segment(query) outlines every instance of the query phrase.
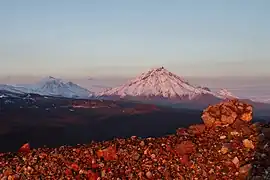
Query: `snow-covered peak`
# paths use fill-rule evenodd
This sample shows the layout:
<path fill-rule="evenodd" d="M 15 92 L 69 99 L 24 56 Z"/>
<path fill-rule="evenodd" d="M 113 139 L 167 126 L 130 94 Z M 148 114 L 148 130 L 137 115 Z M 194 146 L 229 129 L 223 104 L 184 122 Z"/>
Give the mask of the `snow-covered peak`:
<path fill-rule="evenodd" d="M 20 85 L 21 86 L 15 85 L 7 85 L 3 84 L 2 86 L 0 83 L 0 90 L 3 90 L 9 92 L 20 94 L 27 94 L 31 93 L 43 95 L 48 96 L 59 96 L 73 98 L 88 98 L 88 97 L 93 95 L 94 94 L 90 91 L 74 83 L 69 81 L 70 82 L 61 79 L 50 76 L 49 76 L 42 79 L 38 82 L 34 84 Z"/>
<path fill-rule="evenodd" d="M 180 77 L 172 73 L 163 67 L 158 67 L 160 68 L 155 68 L 143 73 L 134 79 L 119 87 L 114 88 L 105 91 L 98 94 L 98 96 L 117 96 L 121 97 L 130 96 L 153 97 L 174 98 L 180 98 L 178 99 L 186 98 L 191 99 L 197 97 L 198 95 L 209 94 L 213 95 L 215 94 L 204 89 L 195 87 L 196 86 L 191 85 L 186 81 Z"/>
<path fill-rule="evenodd" d="M 74 83 L 65 81 L 61 79 L 55 78 L 51 76 L 50 76 L 43 79 L 32 87 L 33 91 L 33 93 L 41 94 L 42 95 L 55 96 L 72 97 L 76 97 L 85 98 L 91 96 L 91 94 L 93 93 L 86 89 L 81 87 L 78 85 Z"/>
<path fill-rule="evenodd" d="M 170 76 L 173 77 L 179 81 L 183 82 L 184 83 L 189 83 L 183 80 L 185 79 L 183 79 L 176 75 L 172 73 L 163 67 L 158 67 L 160 68 L 155 68 L 151 69 L 148 71 L 144 73 L 143 73 L 132 81 L 142 81 L 146 79 L 151 80 L 152 80 L 152 81 L 158 77 L 161 79 L 163 78 L 163 80 Z"/>
<path fill-rule="evenodd" d="M 232 93 L 226 89 L 222 89 L 216 93 L 218 94 L 218 95 L 223 97 L 226 98 L 231 98 L 229 99 L 235 98 L 239 98 Z"/>

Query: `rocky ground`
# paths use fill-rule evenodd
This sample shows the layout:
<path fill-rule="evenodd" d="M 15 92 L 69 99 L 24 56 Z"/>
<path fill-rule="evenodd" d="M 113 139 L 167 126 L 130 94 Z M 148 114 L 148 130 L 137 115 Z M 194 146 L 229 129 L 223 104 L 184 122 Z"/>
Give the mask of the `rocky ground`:
<path fill-rule="evenodd" d="M 126 139 L 115 139 L 111 141 L 101 142 L 93 142 L 88 145 L 78 145 L 74 147 L 63 146 L 58 148 L 48 148 L 30 149 L 29 144 L 25 144 L 17 153 L 4 153 L 0 155 L 0 178 L 4 180 L 21 179 L 84 179 L 95 180 L 100 179 L 104 180 L 119 179 L 178 179 L 211 180 L 222 179 L 226 180 L 249 179 L 270 179 L 270 149 L 268 145 L 270 137 L 270 128 L 268 124 L 252 123 L 252 107 L 236 100 L 230 101 L 211 106 L 204 111 L 202 117 L 204 123 L 190 126 L 189 128 L 178 128 L 176 134 L 160 138 L 154 138 L 142 139 L 136 136 Z"/>

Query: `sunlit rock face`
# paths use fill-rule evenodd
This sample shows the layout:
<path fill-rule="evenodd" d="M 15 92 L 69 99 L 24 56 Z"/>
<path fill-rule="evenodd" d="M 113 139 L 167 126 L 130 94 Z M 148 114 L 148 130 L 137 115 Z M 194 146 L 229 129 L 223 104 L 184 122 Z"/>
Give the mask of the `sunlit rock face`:
<path fill-rule="evenodd" d="M 215 105 L 210 106 L 204 110 L 201 117 L 207 127 L 211 127 L 215 126 L 231 124 L 235 123 L 237 120 L 241 120 L 247 122 L 251 121 L 252 119 L 252 111 L 253 109 L 251 105 L 241 102 L 235 99 L 233 100 L 226 101 Z"/>

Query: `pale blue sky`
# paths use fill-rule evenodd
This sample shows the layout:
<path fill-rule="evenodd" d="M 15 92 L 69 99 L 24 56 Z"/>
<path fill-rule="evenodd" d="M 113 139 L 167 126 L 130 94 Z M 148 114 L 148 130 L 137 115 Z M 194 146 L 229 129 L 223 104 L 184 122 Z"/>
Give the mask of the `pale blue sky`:
<path fill-rule="evenodd" d="M 264 0 L 123 0 L 8 0 L 1 0 L 0 5 L 0 76 L 13 75 L 27 75 L 86 76 L 132 76 L 149 68 L 163 65 L 172 71 L 180 75 L 196 76 L 261 75 L 270 75 L 270 0 Z"/>

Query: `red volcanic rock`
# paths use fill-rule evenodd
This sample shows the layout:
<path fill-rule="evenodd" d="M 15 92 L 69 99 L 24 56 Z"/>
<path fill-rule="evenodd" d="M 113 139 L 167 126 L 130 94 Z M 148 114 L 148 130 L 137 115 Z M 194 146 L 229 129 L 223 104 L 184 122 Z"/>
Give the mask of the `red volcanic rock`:
<path fill-rule="evenodd" d="M 117 154 L 116 148 L 115 146 L 111 146 L 105 149 L 101 150 L 99 150 L 97 151 L 97 155 L 99 158 L 103 157 L 104 159 L 104 160 L 108 161 L 117 159 L 117 155 L 116 152 Z"/>
<path fill-rule="evenodd" d="M 79 171 L 79 166 L 77 164 L 73 163 L 72 165 L 71 163 L 71 169 L 75 171 Z"/>
<path fill-rule="evenodd" d="M 66 169 L 65 171 L 65 175 L 68 176 L 72 175 L 72 171 L 70 169 Z"/>
<path fill-rule="evenodd" d="M 30 151 L 30 144 L 29 143 L 25 143 L 23 146 L 22 145 L 18 151 L 20 152 L 27 153 L 31 152 Z"/>
<path fill-rule="evenodd" d="M 199 124 L 197 125 L 191 125 L 189 128 L 190 132 L 195 135 L 199 135 L 203 133 L 204 133 L 205 129 L 205 125 L 203 124 Z"/>
<path fill-rule="evenodd" d="M 97 180 L 99 178 L 98 174 L 93 172 L 90 170 L 88 170 L 87 175 L 88 180 Z"/>
<path fill-rule="evenodd" d="M 195 152 L 195 145 L 190 141 L 185 141 L 181 142 L 182 143 L 176 145 L 175 150 L 177 154 L 182 155 L 190 154 L 194 152 Z"/>
<path fill-rule="evenodd" d="M 94 163 L 90 166 L 94 169 L 95 169 L 99 167 L 99 165 L 95 163 Z"/>
<path fill-rule="evenodd" d="M 231 100 L 224 102 L 211 106 L 210 106 L 203 111 L 202 118 L 206 126 L 209 128 L 214 127 L 212 126 L 230 125 L 236 122 L 236 120 L 239 120 L 247 122 L 251 121 L 252 117 L 252 106 L 248 104 L 240 102 L 241 101 L 234 99 L 236 100 Z"/>
<path fill-rule="evenodd" d="M 189 156 L 187 155 L 182 155 L 184 156 L 180 157 L 180 160 L 181 164 L 188 166 L 192 165 L 191 164 L 190 159 L 189 161 Z"/>
<path fill-rule="evenodd" d="M 188 133 L 187 129 L 183 128 L 179 128 L 176 130 L 176 134 L 179 136 L 183 136 L 188 135 Z"/>
<path fill-rule="evenodd" d="M 96 153 L 97 157 L 99 158 L 103 157 L 103 150 L 98 150 Z"/>

